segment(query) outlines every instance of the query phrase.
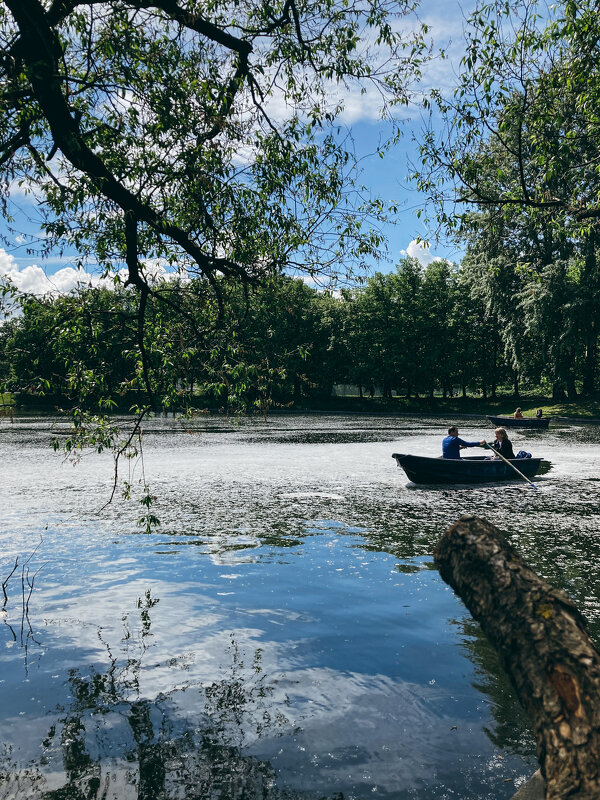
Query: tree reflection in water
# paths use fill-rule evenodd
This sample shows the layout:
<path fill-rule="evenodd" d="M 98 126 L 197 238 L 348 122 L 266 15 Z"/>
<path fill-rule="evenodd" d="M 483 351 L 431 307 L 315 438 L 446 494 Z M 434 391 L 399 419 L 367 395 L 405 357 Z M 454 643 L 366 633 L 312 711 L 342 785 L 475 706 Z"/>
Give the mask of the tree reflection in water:
<path fill-rule="evenodd" d="M 455 622 L 462 630 L 462 645 L 465 649 L 468 657 L 475 667 L 478 680 L 473 684 L 478 691 L 489 698 L 489 708 L 496 724 L 494 728 L 484 727 L 485 731 L 490 740 L 499 748 L 509 750 L 518 756 L 530 756 L 536 753 L 536 741 L 531 729 L 531 721 L 517 699 L 508 677 L 500 663 L 499 656 L 483 632 L 479 624 L 469 617 Z"/>
<path fill-rule="evenodd" d="M 0 797 L 34 800 L 151 800 L 252 800 L 292 800 L 308 795 L 277 789 L 275 771 L 269 762 L 242 755 L 245 741 L 276 734 L 284 727 L 289 731 L 290 722 L 283 714 L 270 711 L 267 703 L 275 687 L 269 684 L 262 667 L 262 650 L 254 651 L 249 669 L 233 636 L 229 649 L 231 658 L 226 677 L 207 686 L 188 684 L 150 699 L 140 696 L 140 670 L 151 632 L 151 609 L 159 601 L 148 592 L 138 601 L 139 626 L 132 631 L 128 615 L 123 616 L 124 632 L 119 653 L 115 655 L 100 630 L 98 634 L 108 653 L 109 665 L 105 671 L 72 669 L 69 674 L 70 703 L 60 708 L 44 740 L 40 743 L 44 753 L 37 764 L 17 764 L 6 749 L 0 765 Z M 183 718 L 176 701 L 184 691 L 194 694 L 192 704 L 198 703 L 198 712 Z M 133 654 L 134 642 L 139 652 Z"/>

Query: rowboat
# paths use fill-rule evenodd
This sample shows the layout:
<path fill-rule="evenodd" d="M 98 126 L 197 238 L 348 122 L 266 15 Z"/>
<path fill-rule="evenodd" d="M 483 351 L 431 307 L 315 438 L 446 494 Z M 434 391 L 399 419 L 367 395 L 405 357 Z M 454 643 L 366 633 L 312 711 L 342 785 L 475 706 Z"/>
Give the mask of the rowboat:
<path fill-rule="evenodd" d="M 549 424 L 549 418 L 544 418 L 526 417 L 520 418 L 486 415 L 486 417 L 495 427 L 514 427 L 540 429 L 547 429 Z"/>
<path fill-rule="evenodd" d="M 428 483 L 460 484 L 483 483 L 519 479 L 519 477 L 509 464 L 502 460 L 487 456 L 471 456 L 452 459 L 437 458 L 394 453 L 392 457 L 396 459 L 398 466 L 402 467 L 410 481 L 417 483 Z M 540 469 L 542 458 L 523 458 L 509 460 L 524 476 L 530 479 L 534 477 Z"/>

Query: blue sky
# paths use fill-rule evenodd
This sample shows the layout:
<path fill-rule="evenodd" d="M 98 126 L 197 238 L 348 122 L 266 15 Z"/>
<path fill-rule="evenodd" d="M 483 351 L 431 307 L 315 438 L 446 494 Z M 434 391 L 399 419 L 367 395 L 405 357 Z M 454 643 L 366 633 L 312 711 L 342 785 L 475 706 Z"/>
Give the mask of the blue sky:
<path fill-rule="evenodd" d="M 412 163 L 418 162 L 418 145 L 416 141 L 425 124 L 423 112 L 416 104 L 404 110 L 404 135 L 395 148 L 385 159 L 374 158 L 365 164 L 364 182 L 385 199 L 400 204 L 395 224 L 385 229 L 391 263 L 378 266 L 381 272 L 393 269 L 400 258 L 407 253 L 426 263 L 436 257 L 447 258 L 452 261 L 460 260 L 461 254 L 452 242 L 442 239 L 435 243 L 435 231 L 427 227 L 423 216 L 420 220 L 415 213 L 424 208 L 426 199 L 408 178 Z M 420 91 L 424 93 L 433 88 L 440 89 L 448 95 L 456 85 L 463 49 L 465 19 L 475 4 L 473 0 L 421 0 L 418 17 L 431 28 L 428 35 L 432 39 L 434 52 L 443 49 L 447 55 L 445 59 L 436 57 L 425 67 Z M 381 135 L 381 122 L 363 119 L 353 123 L 352 128 L 357 143 L 365 149 Z M 429 250 L 416 244 L 417 238 L 432 241 Z"/>
<path fill-rule="evenodd" d="M 433 243 L 429 251 L 415 243 L 418 237 L 428 239 L 432 233 L 416 215 L 417 209 L 422 208 L 425 200 L 407 179 L 410 169 L 409 161 L 417 156 L 417 147 L 414 140 L 422 126 L 421 112 L 417 106 L 399 110 L 404 120 L 405 135 L 395 148 L 384 160 L 375 155 L 361 161 L 363 171 L 360 180 L 372 193 L 398 205 L 398 212 L 395 225 L 386 226 L 384 233 L 388 242 L 389 260 L 380 262 L 374 268 L 385 272 L 393 269 L 401 257 L 407 253 L 416 256 L 425 264 L 436 256 L 459 261 L 461 254 L 448 242 Z M 449 91 L 454 84 L 462 49 L 464 18 L 474 0 L 422 0 L 418 12 L 420 19 L 429 25 L 434 49 L 444 48 L 449 57 L 445 60 L 435 59 L 427 66 L 423 76 L 422 92 L 429 87 L 441 88 Z M 9 273 L 16 284 L 22 289 L 35 292 L 43 290 L 49 278 L 57 291 L 68 291 L 82 275 L 74 269 L 76 256 L 53 257 L 45 261 L 27 255 L 25 244 L 12 235 L 10 246 L 0 247 L 0 276 Z M 375 104 L 371 105 L 360 96 L 348 96 L 345 124 L 352 130 L 358 154 L 374 153 L 378 143 L 386 134 L 385 126 L 375 113 Z M 26 214 L 35 220 L 35 204 L 21 196 L 16 198 Z M 32 220 L 27 226 L 28 232 L 35 233 L 35 224 Z M 0 229 L 6 230 L 4 223 L 0 220 Z"/>

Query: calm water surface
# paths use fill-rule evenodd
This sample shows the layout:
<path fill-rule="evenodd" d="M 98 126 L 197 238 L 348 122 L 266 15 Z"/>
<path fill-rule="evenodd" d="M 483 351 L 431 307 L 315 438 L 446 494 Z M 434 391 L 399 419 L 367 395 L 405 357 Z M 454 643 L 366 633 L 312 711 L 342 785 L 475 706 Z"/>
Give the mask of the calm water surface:
<path fill-rule="evenodd" d="M 523 482 L 458 489 L 413 486 L 395 464 L 393 451 L 437 456 L 448 420 L 315 415 L 243 420 L 237 425 L 223 418 L 153 419 L 146 426 L 143 462 L 131 463 L 131 481 L 148 480 L 162 525 L 151 535 L 139 532 L 140 505 L 120 498 L 101 511 L 110 494 L 113 464 L 107 455 L 89 455 L 73 467 L 50 448 L 61 422 L 37 417 L 0 421 L 3 478 L 0 493 L 0 578 L 7 594 L 0 626 L 0 798 L 55 798 L 253 800 L 509 798 L 537 766 L 529 727 L 484 636 L 432 565 L 432 550 L 444 530 L 463 514 L 478 513 L 501 527 L 538 573 L 567 591 L 586 615 L 595 641 L 600 642 L 600 589 L 597 572 L 600 538 L 599 427 L 556 426 L 547 432 L 514 432 L 512 444 L 549 460 L 553 469 L 536 480 L 537 492 Z M 470 439 L 492 438 L 491 427 L 476 418 L 461 423 L 461 435 Z"/>

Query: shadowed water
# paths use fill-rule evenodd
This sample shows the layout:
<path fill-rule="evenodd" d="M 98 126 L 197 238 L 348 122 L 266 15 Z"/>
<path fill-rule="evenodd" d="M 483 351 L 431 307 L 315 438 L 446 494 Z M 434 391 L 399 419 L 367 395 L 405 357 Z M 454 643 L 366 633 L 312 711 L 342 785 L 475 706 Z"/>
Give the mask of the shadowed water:
<path fill-rule="evenodd" d="M 537 572 L 569 593 L 589 620 L 592 637 L 600 639 L 600 598 L 597 573 L 599 538 L 598 427 L 554 426 L 548 432 L 514 431 L 513 445 L 549 460 L 551 471 L 536 479 L 537 491 L 522 481 L 473 488 L 419 487 L 409 483 L 390 455 L 396 451 L 438 456 L 447 420 L 315 415 L 245 419 L 236 424 L 223 418 L 154 419 L 146 425 L 143 465 L 138 459 L 122 475 L 135 483 L 145 475 L 156 497 L 161 526 L 150 535 L 139 532 L 139 505 L 119 499 L 100 512 L 111 491 L 112 463 L 108 456 L 93 454 L 74 467 L 51 450 L 52 438 L 63 431 L 59 421 L 32 417 L 0 421 L 0 448 L 3 462 L 0 577 L 6 591 L 0 655 L 0 798 L 171 798 L 299 800 L 385 798 L 508 798 L 536 768 L 535 748 L 524 717 L 481 630 L 434 569 L 431 553 L 442 532 L 463 514 L 480 514 L 501 527 Z M 469 419 L 459 429 L 466 439 L 492 438 L 492 428 L 482 420 Z"/>

